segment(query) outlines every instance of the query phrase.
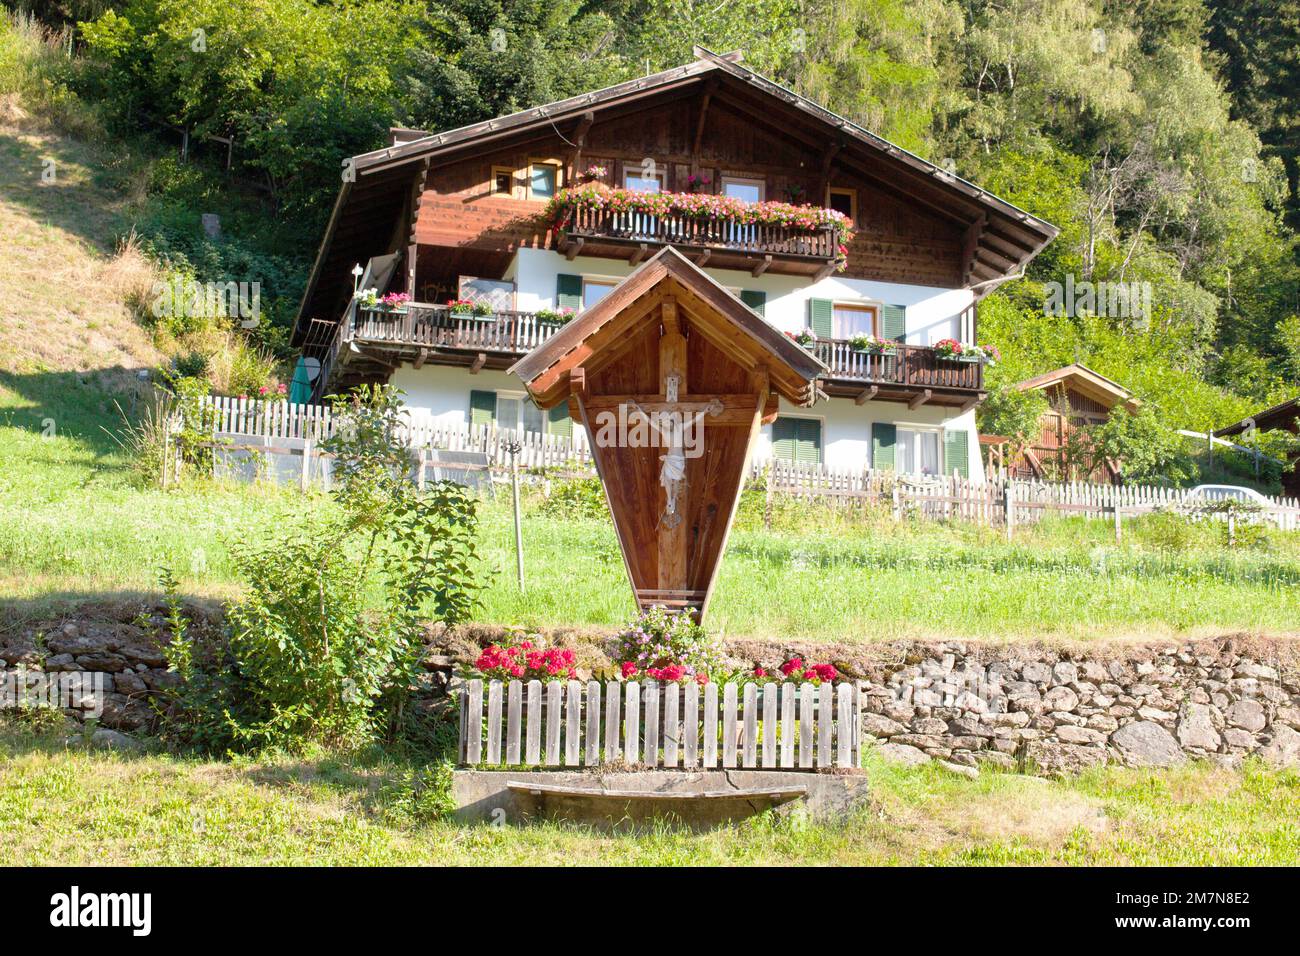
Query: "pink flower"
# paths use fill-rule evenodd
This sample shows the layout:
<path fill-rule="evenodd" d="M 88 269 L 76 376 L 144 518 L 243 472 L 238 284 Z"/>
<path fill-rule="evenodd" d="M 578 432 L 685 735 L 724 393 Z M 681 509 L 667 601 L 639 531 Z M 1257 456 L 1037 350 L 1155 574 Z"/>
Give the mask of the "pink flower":
<path fill-rule="evenodd" d="M 621 666 L 621 675 L 624 679 L 628 679 L 634 676 L 637 672 L 637 667 L 635 663 L 630 661 L 624 661 Z"/>

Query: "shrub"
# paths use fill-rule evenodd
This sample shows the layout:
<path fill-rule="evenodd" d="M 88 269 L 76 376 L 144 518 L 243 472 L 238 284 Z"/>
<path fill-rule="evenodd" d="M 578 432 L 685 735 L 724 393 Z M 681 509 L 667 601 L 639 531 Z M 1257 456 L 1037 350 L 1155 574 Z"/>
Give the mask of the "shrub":
<path fill-rule="evenodd" d="M 549 494 L 543 501 L 539 510 L 545 516 L 567 520 L 578 519 L 608 519 L 609 511 L 604 492 L 599 479 L 594 477 L 561 480 L 552 483 Z"/>
<path fill-rule="evenodd" d="M 411 451 L 399 440 L 400 401 L 390 387 L 373 387 L 335 403 L 339 432 L 326 445 L 336 457 L 335 510 L 314 509 L 285 523 L 287 530 L 234 544 L 232 552 L 244 593 L 228 605 L 229 659 L 221 673 L 200 678 L 215 691 L 188 720 L 206 729 L 195 741 L 210 746 L 225 733 L 225 746 L 256 749 L 272 746 L 298 750 L 306 742 L 351 746 L 384 735 L 395 738 L 407 725 L 406 701 L 419 674 L 425 612 L 452 626 L 465 620 L 477 604 L 476 503 L 459 485 L 439 481 L 420 493 L 407 479 Z M 173 664 L 180 670 L 187 654 L 182 647 Z"/>

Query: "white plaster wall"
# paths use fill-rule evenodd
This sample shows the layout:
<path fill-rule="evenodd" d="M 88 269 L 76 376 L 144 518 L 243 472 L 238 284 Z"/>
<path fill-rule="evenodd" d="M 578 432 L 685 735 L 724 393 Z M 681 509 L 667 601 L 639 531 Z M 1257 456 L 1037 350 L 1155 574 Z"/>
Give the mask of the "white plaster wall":
<path fill-rule="evenodd" d="M 952 290 L 877 282 L 833 276 L 812 284 L 802 277 L 765 275 L 754 279 L 748 272 L 707 269 L 712 277 L 728 288 L 761 290 L 767 293 L 766 319 L 782 330 L 795 331 L 807 325 L 807 300 L 814 298 L 896 304 L 906 306 L 908 343 L 926 345 L 945 337 L 959 337 L 958 316 L 974 299 L 970 290 Z M 836 398 L 823 401 L 811 409 L 794 408 L 782 402 L 781 414 L 818 417 L 823 421 L 823 461 L 828 467 L 857 470 L 870 465 L 871 423 L 882 420 L 903 427 L 913 425 L 967 430 L 970 458 L 969 475 L 981 481 L 983 472 L 973 411 L 955 416 L 956 409 L 926 404 L 912 411 L 903 403 L 873 401 L 860 406 L 851 399 Z M 405 365 L 392 374 L 391 383 L 405 392 L 407 404 L 448 427 L 468 424 L 470 390 L 522 391 L 522 382 L 502 371 L 484 370 L 473 376 L 464 368 L 428 364 L 419 370 Z M 625 261 L 580 256 L 569 262 L 560 254 L 545 250 L 521 249 L 505 275 L 517 283 L 516 308 L 526 311 L 555 306 L 556 275 L 562 273 L 621 278 L 633 271 Z M 754 453 L 762 460 L 771 456 L 771 426 L 764 428 Z"/>
<path fill-rule="evenodd" d="M 845 470 L 859 470 L 871 465 L 871 429 L 874 422 L 892 423 L 899 427 L 940 428 L 945 431 L 962 430 L 967 431 L 968 453 L 968 473 L 974 481 L 983 481 L 983 465 L 980 457 L 974 410 L 959 415 L 956 408 L 926 405 L 911 411 L 902 403 L 872 401 L 859 406 L 851 398 L 834 398 L 820 402 L 811 408 L 798 408 L 781 399 L 780 412 L 782 416 L 816 418 L 822 421 L 822 461 L 827 467 Z M 764 426 L 753 453 L 758 461 L 767 460 L 772 455 L 771 426 Z"/>
<path fill-rule="evenodd" d="M 907 343 L 927 346 L 945 337 L 960 338 L 959 316 L 974 300 L 970 289 L 948 289 L 879 282 L 834 275 L 812 284 L 804 277 L 766 274 L 755 279 L 747 271 L 704 269 L 706 273 L 727 288 L 760 290 L 767 294 L 765 318 L 782 331 L 796 331 L 807 326 L 808 299 L 818 298 L 838 301 L 903 305 L 906 309 Z M 516 308 L 527 312 L 543 307 L 555 307 L 556 275 L 575 274 L 621 279 L 633 271 L 626 261 L 580 256 L 570 261 L 554 251 L 525 248 L 518 252 L 505 277 L 516 281 Z"/>

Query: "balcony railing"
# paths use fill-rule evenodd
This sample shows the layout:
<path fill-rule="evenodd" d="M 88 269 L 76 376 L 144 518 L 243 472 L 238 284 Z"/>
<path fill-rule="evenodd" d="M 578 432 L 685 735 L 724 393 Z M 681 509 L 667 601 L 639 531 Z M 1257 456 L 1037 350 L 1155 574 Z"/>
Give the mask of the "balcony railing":
<path fill-rule="evenodd" d="M 522 355 L 544 342 L 564 325 L 529 312 L 506 310 L 479 316 L 454 312 L 447 306 L 412 302 L 402 313 L 354 306 L 348 309 L 324 362 L 324 379 L 348 343 L 406 350 L 419 349 Z M 810 346 L 811 351 L 831 369 L 824 377 L 828 381 L 847 381 L 915 389 L 932 388 L 978 392 L 982 387 L 982 365 L 941 358 L 932 347 L 900 344 L 890 353 L 873 353 L 855 350 L 848 341 L 823 339 Z"/>
<path fill-rule="evenodd" d="M 834 263 L 838 253 L 838 240 L 834 227 L 828 226 L 812 231 L 792 226 L 760 223 L 744 224 L 725 219 L 678 215 L 657 215 L 643 212 L 613 211 L 592 207 L 577 207 L 565 230 L 570 241 L 579 239 L 596 241 L 609 239 L 638 243 L 668 244 L 711 249 L 757 257 L 767 255 L 812 260 L 818 263 Z"/>
<path fill-rule="evenodd" d="M 411 303 L 404 312 L 391 312 L 375 309 L 357 308 L 353 322 L 351 340 L 394 343 L 419 347 L 524 354 L 542 343 L 561 327 L 560 323 L 539 318 L 535 313 L 515 311 L 497 311 L 482 316 L 453 311 L 447 306 Z"/>
<path fill-rule="evenodd" d="M 874 353 L 856 350 L 845 340 L 818 340 L 810 349 L 831 371 L 824 377 L 830 380 L 850 380 L 871 384 L 892 385 L 917 388 L 935 388 L 978 391 L 982 388 L 982 364 L 942 358 L 933 347 L 897 344 L 892 352 Z"/>

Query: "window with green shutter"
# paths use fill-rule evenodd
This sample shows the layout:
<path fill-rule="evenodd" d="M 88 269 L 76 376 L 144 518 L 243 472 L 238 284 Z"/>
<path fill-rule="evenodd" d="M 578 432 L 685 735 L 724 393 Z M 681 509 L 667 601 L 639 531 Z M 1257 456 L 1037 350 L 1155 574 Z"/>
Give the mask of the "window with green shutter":
<path fill-rule="evenodd" d="M 893 469 L 895 465 L 896 426 L 891 423 L 876 422 L 872 424 L 872 455 L 871 468 L 878 470 Z"/>
<path fill-rule="evenodd" d="M 492 425 L 496 422 L 497 402 L 496 392 L 489 391 L 472 390 L 470 394 L 470 425 Z"/>
<path fill-rule="evenodd" d="M 814 335 L 820 339 L 830 339 L 833 334 L 833 301 L 825 299 L 809 299 L 809 326 Z"/>
<path fill-rule="evenodd" d="M 964 478 L 969 478 L 969 442 L 968 431 L 964 429 L 944 430 L 944 475 L 952 475 L 954 471 Z"/>
<path fill-rule="evenodd" d="M 766 293 L 760 290 L 742 290 L 739 297 L 744 304 L 760 315 L 765 315 Z"/>
<path fill-rule="evenodd" d="M 577 311 L 582 307 L 583 280 L 582 275 L 558 274 L 556 278 L 556 309 L 568 308 Z"/>
<path fill-rule="evenodd" d="M 813 464 L 820 463 L 822 455 L 821 444 L 821 421 L 817 419 L 778 417 L 774 422 L 772 428 L 773 456 L 781 460 Z"/>
<path fill-rule="evenodd" d="M 569 416 L 567 402 L 563 402 L 548 411 L 548 419 L 547 430 L 549 434 L 567 437 L 572 437 L 572 420 Z"/>
<path fill-rule="evenodd" d="M 886 304 L 881 306 L 881 334 L 882 338 L 903 342 L 906 337 L 906 327 L 905 306 Z"/>

